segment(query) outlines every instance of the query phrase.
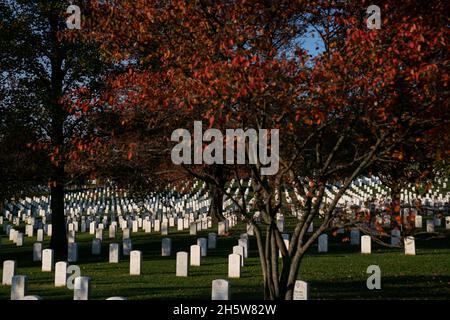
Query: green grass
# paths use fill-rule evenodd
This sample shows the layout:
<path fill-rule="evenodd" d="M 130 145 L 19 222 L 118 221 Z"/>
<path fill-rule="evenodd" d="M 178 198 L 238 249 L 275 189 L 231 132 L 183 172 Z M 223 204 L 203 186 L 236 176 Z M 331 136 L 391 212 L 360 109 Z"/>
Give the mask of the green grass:
<path fill-rule="evenodd" d="M 302 262 L 299 277 L 310 283 L 310 299 L 450 299 L 450 239 L 416 240 L 417 256 L 405 256 L 402 250 L 381 248 L 372 243 L 372 255 L 359 254 L 359 247 L 355 247 L 341 241 L 342 235 L 335 237 L 330 235 L 329 252 L 318 254 L 316 245 L 312 247 Z M 105 230 L 101 256 L 91 256 L 91 241 L 93 236 L 88 234 L 77 235 L 80 262 L 76 263 L 81 269 L 82 275 L 92 277 L 92 299 L 103 299 L 113 296 L 124 296 L 130 299 L 210 299 L 212 280 L 220 278 L 227 279 L 228 256 L 244 229 L 243 225 L 234 229 L 229 237 L 218 237 L 217 249 L 209 250 L 200 267 L 190 267 L 188 278 L 175 277 L 175 255 L 177 251 L 189 251 L 189 246 L 196 243 L 196 239 L 202 236 L 206 237 L 211 230 L 200 231 L 197 236 L 190 236 L 188 231 L 179 232 L 174 228 L 170 228 L 170 238 L 172 238 L 172 257 L 161 257 L 161 236 L 155 233 L 147 234 L 141 232 L 132 234 L 133 249 L 143 251 L 143 258 L 141 276 L 129 276 L 129 257 L 122 257 L 120 264 L 108 264 L 108 250 L 110 242 L 121 242 L 121 233 L 117 234 L 116 241 L 109 239 Z M 66 288 L 57 288 L 53 287 L 54 273 L 41 272 L 41 262 L 32 262 L 32 245 L 36 238 L 25 238 L 24 247 L 17 247 L 3 235 L 0 250 L 0 262 L 10 259 L 18 260 L 17 274 L 27 275 L 29 280 L 28 295 L 38 295 L 46 299 L 72 299 L 74 293 Z M 245 261 L 241 279 L 230 279 L 232 299 L 262 299 L 262 280 L 255 239 L 251 237 L 249 258 Z M 366 269 L 371 264 L 379 265 L 382 273 L 381 290 L 368 290 L 366 286 L 367 274 Z M 0 285 L 0 300 L 9 299 L 11 287 Z M 45 238 L 44 248 L 48 247 L 49 238 Z"/>

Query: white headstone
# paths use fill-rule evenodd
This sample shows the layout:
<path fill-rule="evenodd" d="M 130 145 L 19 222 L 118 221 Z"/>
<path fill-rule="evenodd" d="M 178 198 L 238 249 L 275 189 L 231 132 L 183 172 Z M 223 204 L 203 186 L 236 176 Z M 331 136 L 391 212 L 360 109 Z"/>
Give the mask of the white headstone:
<path fill-rule="evenodd" d="M 226 231 L 226 226 L 225 222 L 221 221 L 222 222 L 218 222 L 218 235 L 221 236 L 225 235 Z"/>
<path fill-rule="evenodd" d="M 55 281 L 54 283 L 55 287 L 64 287 L 66 286 L 67 276 L 67 269 L 68 263 L 64 261 L 60 261 L 55 264 Z"/>
<path fill-rule="evenodd" d="M 414 255 L 416 254 L 415 247 L 415 241 L 414 237 L 409 236 L 404 239 L 405 250 L 405 254 L 408 255 Z"/>
<path fill-rule="evenodd" d="M 111 243 L 109 246 L 109 263 L 118 263 L 119 261 L 119 244 L 117 243 Z"/>
<path fill-rule="evenodd" d="M 34 230 L 33 225 L 26 225 L 26 232 L 25 232 L 28 237 L 33 237 Z"/>
<path fill-rule="evenodd" d="M 450 216 L 448 216 L 445 218 L 446 228 L 447 230 L 450 229 Z"/>
<path fill-rule="evenodd" d="M 241 268 L 241 256 L 238 254 L 229 254 L 228 259 L 228 277 L 231 278 L 240 278 Z"/>
<path fill-rule="evenodd" d="M 91 279 L 88 277 L 77 277 L 76 279 L 75 277 L 74 290 L 74 300 L 89 300 L 90 292 L 90 283 Z"/>
<path fill-rule="evenodd" d="M 54 254 L 52 249 L 44 249 L 42 252 L 42 271 L 45 272 L 49 272 L 53 271 L 53 265 L 54 261 L 53 260 Z"/>
<path fill-rule="evenodd" d="M 48 224 L 47 227 L 47 233 L 46 231 L 47 236 L 51 237 L 52 235 L 52 224 Z"/>
<path fill-rule="evenodd" d="M 75 231 L 71 230 L 73 231 L 69 231 L 67 235 L 68 239 L 68 243 L 70 244 L 71 243 L 75 243 L 76 239 L 76 235 Z"/>
<path fill-rule="evenodd" d="M 37 240 L 38 242 L 42 242 L 44 239 L 44 230 L 42 229 L 38 229 L 37 232 Z"/>
<path fill-rule="evenodd" d="M 191 223 L 190 226 L 190 235 L 196 235 L 197 233 L 197 224 L 195 223 Z"/>
<path fill-rule="evenodd" d="M 160 232 L 160 228 L 161 222 L 160 220 L 155 220 L 154 223 L 154 231 L 156 232 Z"/>
<path fill-rule="evenodd" d="M 300 280 L 296 280 L 294 288 L 293 296 L 293 300 L 308 300 L 309 291 L 308 290 L 308 283 L 304 281 Z"/>
<path fill-rule="evenodd" d="M 109 228 L 109 237 L 110 239 L 114 239 L 116 236 L 116 226 L 114 225 L 110 225 Z"/>
<path fill-rule="evenodd" d="M 103 240 L 103 228 L 98 228 L 97 230 L 96 228 L 95 234 L 95 238 L 100 239 L 98 240 Z"/>
<path fill-rule="evenodd" d="M 142 252 L 137 250 L 135 250 L 130 252 L 130 275 L 140 275 L 141 271 L 142 259 Z"/>
<path fill-rule="evenodd" d="M 122 239 L 125 240 L 130 238 L 130 229 L 126 228 L 122 230 Z"/>
<path fill-rule="evenodd" d="M 89 226 L 90 234 L 93 235 L 95 234 L 96 226 L 96 222 L 94 221 L 92 221 Z"/>
<path fill-rule="evenodd" d="M 199 245 L 191 245 L 190 248 L 190 265 L 193 266 L 200 266 L 201 260 L 201 249 Z"/>
<path fill-rule="evenodd" d="M 233 246 L 233 253 L 236 254 L 240 255 L 241 257 L 241 266 L 244 266 L 244 247 L 240 246 Z"/>
<path fill-rule="evenodd" d="M 249 242 L 249 240 L 247 239 L 242 239 L 242 238 L 238 240 L 238 245 L 244 247 L 244 258 L 248 258 Z"/>
<path fill-rule="evenodd" d="M 161 235 L 168 235 L 168 226 L 167 221 L 163 221 L 161 224 Z"/>
<path fill-rule="evenodd" d="M 219 279 L 217 279 L 212 281 L 212 300 L 228 300 L 230 299 L 229 288 L 229 284 L 227 280 Z"/>
<path fill-rule="evenodd" d="M 176 257 L 176 276 L 181 277 L 187 277 L 188 275 L 189 265 L 188 260 L 189 254 L 186 252 L 177 252 Z"/>
<path fill-rule="evenodd" d="M 12 279 L 15 274 L 16 270 L 16 261 L 12 260 L 5 260 L 3 263 L 2 286 L 3 285 L 11 285 L 12 283 Z"/>
<path fill-rule="evenodd" d="M 365 235 L 361 237 L 361 253 L 366 253 L 370 254 L 371 252 L 371 237 L 367 235 Z"/>
<path fill-rule="evenodd" d="M 18 232 L 16 236 L 16 246 L 23 246 L 24 234 L 20 232 Z"/>
<path fill-rule="evenodd" d="M 422 216 L 420 215 L 416 215 L 415 218 L 415 228 L 422 228 L 423 226 L 422 220 Z"/>
<path fill-rule="evenodd" d="M 135 219 L 132 223 L 132 232 L 134 233 L 138 232 L 138 221 L 136 220 Z"/>

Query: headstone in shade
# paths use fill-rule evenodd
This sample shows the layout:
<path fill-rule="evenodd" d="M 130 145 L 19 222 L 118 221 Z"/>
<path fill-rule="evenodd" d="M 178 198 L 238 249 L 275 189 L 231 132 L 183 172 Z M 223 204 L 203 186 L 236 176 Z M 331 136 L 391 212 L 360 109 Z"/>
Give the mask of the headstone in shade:
<path fill-rule="evenodd" d="M 391 231 L 391 246 L 399 246 L 401 242 L 401 234 L 400 230 L 396 229 L 395 229 Z"/>
<path fill-rule="evenodd" d="M 162 241 L 162 256 L 170 256 L 171 254 L 171 250 L 172 242 L 170 238 L 163 238 Z"/>
<path fill-rule="evenodd" d="M 215 233 L 208 233 L 208 249 L 216 249 L 217 238 L 217 234 Z"/>
<path fill-rule="evenodd" d="M 318 241 L 318 252 L 328 252 L 328 236 L 327 234 L 323 234 L 319 236 Z"/>
<path fill-rule="evenodd" d="M 37 242 L 33 244 L 33 261 L 42 261 L 42 244 L 41 242 Z"/>
<path fill-rule="evenodd" d="M 360 231 L 357 229 L 352 229 L 350 233 L 351 238 L 350 240 L 350 244 L 353 245 L 360 245 Z"/>
<path fill-rule="evenodd" d="M 68 246 L 68 262 L 77 262 L 78 260 L 78 244 L 76 243 L 69 243 Z"/>
<path fill-rule="evenodd" d="M 90 283 L 91 279 L 88 277 L 77 277 L 76 279 L 75 277 L 74 290 L 74 300 L 89 300 L 90 292 Z"/>
<path fill-rule="evenodd" d="M 92 241 L 91 251 L 93 255 L 100 255 L 101 253 L 101 240 L 97 238 L 94 238 Z"/>
<path fill-rule="evenodd" d="M 132 250 L 132 242 L 130 238 L 123 240 L 123 246 L 122 244 L 123 250 L 123 255 L 125 256 L 129 256 L 129 255 Z"/>
<path fill-rule="evenodd" d="M 27 276 L 23 275 L 16 275 L 12 278 L 11 289 L 11 300 L 19 300 L 24 299 L 22 298 L 26 296 L 27 288 Z"/>
<path fill-rule="evenodd" d="M 195 223 L 191 223 L 190 226 L 190 235 L 196 235 L 197 233 L 197 224 Z"/>
<path fill-rule="evenodd" d="M 201 249 L 201 256 L 203 257 L 207 255 L 207 239 L 205 238 L 198 238 L 197 241 L 197 245 L 199 245 Z"/>

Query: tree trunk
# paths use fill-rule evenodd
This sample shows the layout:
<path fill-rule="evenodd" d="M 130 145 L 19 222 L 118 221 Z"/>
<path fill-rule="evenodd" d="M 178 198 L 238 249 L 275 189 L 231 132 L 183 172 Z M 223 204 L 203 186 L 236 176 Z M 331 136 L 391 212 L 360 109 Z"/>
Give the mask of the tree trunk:
<path fill-rule="evenodd" d="M 64 77 L 63 64 L 66 54 L 62 47 L 57 35 L 60 30 L 60 18 L 56 12 L 53 11 L 49 13 L 50 34 L 52 45 L 50 57 L 51 65 L 51 85 L 49 106 L 52 128 L 50 137 L 55 154 L 55 156 L 52 160 L 53 168 L 51 190 L 51 202 L 50 206 L 52 211 L 52 236 L 50 245 L 54 252 L 55 258 L 63 258 L 67 257 L 67 249 L 66 224 L 64 212 L 65 157 L 64 142 L 65 144 L 64 125 L 65 120 L 68 115 L 64 105 L 60 101 L 63 94 L 63 87 Z"/>
<path fill-rule="evenodd" d="M 225 220 L 225 218 L 223 215 L 223 198 L 224 194 L 222 190 L 225 186 L 226 181 L 223 169 L 223 165 L 219 165 L 215 164 L 212 169 L 212 174 L 219 185 L 212 183 L 208 183 L 208 188 L 211 194 L 211 204 L 209 208 L 209 215 L 212 219 L 212 222 L 215 223 Z"/>
<path fill-rule="evenodd" d="M 51 239 L 50 246 L 54 251 L 55 258 L 64 259 L 67 257 L 67 247 L 68 247 L 66 231 L 66 226 L 64 210 L 64 166 L 56 166 L 56 172 L 55 181 L 51 188 L 51 207 L 52 215 L 51 213 L 52 221 L 52 235 Z"/>
<path fill-rule="evenodd" d="M 285 292 L 284 291 L 283 298 L 286 300 L 291 300 L 293 299 L 293 295 L 295 284 L 296 281 L 298 276 L 299 271 L 299 267 L 303 256 L 302 254 L 298 259 L 293 259 L 295 260 L 291 262 L 291 267 L 288 276 L 288 280 L 284 288 Z"/>
<path fill-rule="evenodd" d="M 225 219 L 223 215 L 223 194 L 221 190 L 215 186 L 211 185 L 209 189 L 212 195 L 211 196 L 211 204 L 209 208 L 209 215 L 212 219 L 212 222 L 215 224 Z"/>

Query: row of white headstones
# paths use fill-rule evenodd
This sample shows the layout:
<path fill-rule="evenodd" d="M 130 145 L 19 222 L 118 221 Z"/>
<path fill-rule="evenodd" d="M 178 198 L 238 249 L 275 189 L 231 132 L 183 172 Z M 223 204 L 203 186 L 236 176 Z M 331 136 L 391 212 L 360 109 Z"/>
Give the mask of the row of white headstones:
<path fill-rule="evenodd" d="M 214 233 L 210 233 L 207 238 L 201 238 L 197 240 L 197 244 L 190 247 L 190 255 L 186 252 L 181 252 L 177 253 L 177 276 L 187 276 L 188 257 L 190 256 L 190 265 L 195 266 L 200 264 L 200 256 L 205 256 L 207 243 L 213 247 L 216 240 Z M 229 255 L 229 278 L 240 277 L 240 269 L 244 264 L 244 259 L 248 253 L 248 235 L 244 234 L 239 241 L 238 246 L 233 247 L 233 253 Z M 130 235 L 129 225 L 128 221 L 123 220 L 122 226 L 123 230 L 123 255 L 130 255 L 130 274 L 140 274 L 141 252 L 137 251 L 132 251 L 132 245 Z M 42 243 L 34 243 L 33 250 L 33 258 L 36 262 L 42 260 L 42 271 L 52 271 L 53 261 L 53 253 L 50 249 L 42 250 Z M 69 223 L 69 251 L 68 262 L 78 262 L 78 245 L 75 241 L 75 223 Z M 361 238 L 361 253 L 371 253 L 371 240 L 370 236 L 365 236 L 359 237 L 359 230 L 351 230 L 351 244 L 358 244 Z M 91 221 L 90 228 L 90 233 L 96 236 L 92 243 L 92 254 L 100 254 L 103 228 L 96 229 L 96 223 Z M 119 262 L 119 244 L 113 242 L 110 246 L 110 262 L 113 263 Z M 408 237 L 404 239 L 405 243 L 405 253 L 409 255 L 415 255 L 415 245 L 413 237 Z M 319 252 L 328 252 L 328 236 L 324 234 L 318 238 L 318 248 Z M 165 237 L 162 241 L 162 255 L 171 255 L 171 239 Z M 12 228 L 7 228 L 11 240 L 17 244 L 21 241 L 20 233 Z M 392 230 L 391 244 L 395 245 L 399 243 L 401 238 L 399 230 Z M 435 220 L 427 220 L 427 232 L 434 232 L 434 224 L 438 225 Z M 201 229 L 201 225 L 196 222 L 190 224 L 190 234 L 196 234 L 197 226 Z M 228 227 L 228 223 L 219 223 L 218 230 L 220 235 L 224 233 Z M 145 230 L 148 230 L 146 223 L 151 226 L 153 221 L 153 226 L 159 225 L 156 220 L 150 221 L 144 220 L 142 224 Z M 116 225 L 110 225 L 110 237 L 115 237 L 115 231 Z M 132 221 L 132 228 L 133 232 L 137 232 L 139 226 L 136 221 Z M 422 227 L 421 216 L 416 216 L 416 227 Z M 282 234 L 287 248 L 289 245 L 289 234 Z M 11 281 L 5 279 L 5 283 L 12 282 L 12 277 L 16 274 L 6 272 L 6 277 L 9 277 Z M 67 266 L 60 265 L 61 273 L 65 278 Z M 43 238 L 43 230 L 38 230 L 38 240 Z M 446 227 L 450 229 L 450 217 L 446 217 Z M 4 270 L 11 269 L 10 261 L 5 266 Z M 237 219 L 230 219 L 226 222 L 230 222 L 233 226 Z M 18 286 L 23 283 L 23 279 L 18 282 Z M 163 234 L 167 234 L 162 230 L 158 230 Z M 177 221 L 179 227 L 181 224 L 178 219 Z M 251 229 L 248 229 L 248 233 L 251 234 Z M 77 287 L 85 287 L 82 284 Z M 49 227 L 47 231 L 52 230 Z"/>
<path fill-rule="evenodd" d="M 16 262 L 12 260 L 6 260 L 3 265 L 2 285 L 11 285 L 11 299 L 15 300 L 22 299 L 40 299 L 36 296 L 26 296 L 27 280 L 27 276 L 16 275 Z M 218 236 L 214 233 L 208 233 L 208 239 L 202 238 L 197 239 L 197 245 L 190 246 L 190 266 L 200 266 L 200 256 L 206 256 L 207 248 L 215 249 Z M 123 232 L 123 250 L 122 255 L 130 255 L 130 275 L 140 275 L 142 260 L 142 252 L 137 250 L 132 251 L 132 246 L 129 229 L 124 227 Z M 33 261 L 42 261 L 42 271 L 47 272 L 53 271 L 53 250 L 49 249 L 42 250 L 42 243 L 38 242 L 33 245 Z M 74 284 L 74 300 L 84 300 L 89 298 L 90 277 L 76 277 Z M 64 261 L 60 261 L 55 264 L 55 286 L 66 286 L 67 272 L 68 263 Z M 75 238 L 75 230 L 69 230 L 68 257 L 68 262 L 77 262 L 78 258 L 78 244 L 74 242 Z M 188 276 L 187 252 L 179 252 L 177 255 L 177 276 Z M 109 263 L 118 263 L 120 259 L 119 247 L 119 243 L 111 243 L 109 247 Z M 225 222 L 219 222 L 218 227 L 219 234 L 223 235 L 228 229 L 236 224 L 237 220 L 234 216 L 229 216 Z M 101 254 L 101 241 L 102 229 L 96 229 L 94 233 L 96 237 L 92 243 L 92 254 Z M 171 238 L 162 238 L 162 256 L 171 256 Z M 11 240 L 17 243 L 17 231 L 12 228 L 8 228 L 8 232 Z M 190 233 L 195 235 L 197 231 L 197 226 L 201 230 L 203 229 L 195 222 L 191 224 Z M 115 229 L 113 234 L 110 227 L 110 237 L 115 238 Z M 248 249 L 248 235 L 245 239 L 245 245 Z M 133 232 L 138 232 L 137 228 L 133 228 Z M 151 221 L 143 221 L 148 222 L 151 226 Z M 119 299 L 120 297 L 112 297 Z"/>
<path fill-rule="evenodd" d="M 68 216 L 75 216 L 79 215 L 83 212 L 88 215 L 102 213 L 109 214 L 111 209 L 118 214 L 143 213 L 146 211 L 150 213 L 162 212 L 164 214 L 175 211 L 177 213 L 186 212 L 186 210 L 196 212 L 200 209 L 205 210 L 210 204 L 209 194 L 204 189 L 204 183 L 199 190 L 194 194 L 183 194 L 177 193 L 169 187 L 169 193 L 166 195 L 151 194 L 144 199 L 139 204 L 132 198 L 128 198 L 126 191 L 120 194 L 114 189 L 109 188 L 89 189 L 69 193 L 65 195 L 65 211 Z M 50 196 L 43 196 L 27 197 L 6 205 L 6 215 L 15 208 L 19 217 L 23 214 L 31 216 L 32 211 L 38 214 L 44 222 L 50 213 L 49 209 L 50 205 Z M 195 181 L 194 188 L 198 185 L 200 181 Z"/>
<path fill-rule="evenodd" d="M 200 266 L 201 257 L 207 256 L 207 249 L 212 249 L 216 248 L 217 237 L 215 233 L 208 233 L 208 239 L 202 238 L 197 239 L 197 245 L 190 246 L 190 253 L 181 251 L 176 253 L 176 276 L 181 277 L 187 277 L 189 272 L 189 266 Z M 28 278 L 24 275 L 15 275 L 16 271 L 16 261 L 8 260 L 3 262 L 3 268 L 2 285 L 11 285 L 11 300 L 40 300 L 40 296 L 26 296 Z M 238 245 L 233 247 L 233 253 L 228 256 L 228 278 L 240 278 L 241 274 L 241 268 L 244 264 L 244 259 L 248 257 L 249 241 L 248 234 L 242 234 L 238 241 Z M 91 277 L 76 277 L 74 283 L 74 300 L 89 300 Z M 217 279 L 212 282 L 212 300 L 230 300 L 229 281 L 222 279 Z M 55 287 L 63 287 L 67 285 L 67 273 L 68 263 L 64 261 L 60 261 L 55 264 Z M 130 275 L 140 275 L 142 263 L 142 252 L 137 250 L 130 251 Z M 42 255 L 42 271 L 47 272 L 53 271 L 53 250 L 49 249 L 44 249 Z M 296 284 L 295 289 L 294 299 L 299 300 L 307 299 L 307 283 L 299 280 Z M 110 263 L 118 263 L 118 244 L 110 244 Z M 162 242 L 162 255 L 166 256 L 170 255 L 171 247 L 171 239 L 164 238 Z M 122 300 L 127 298 L 121 297 L 112 297 L 107 300 Z"/>
<path fill-rule="evenodd" d="M 217 235 L 214 233 L 208 233 L 208 239 L 202 238 L 197 239 L 197 244 L 190 246 L 190 253 L 182 251 L 176 253 L 176 276 L 183 277 L 187 277 L 189 272 L 189 266 L 200 266 L 201 262 L 201 257 L 207 256 L 207 250 L 216 248 Z M 2 284 L 12 286 L 11 291 L 11 299 L 31 299 L 26 294 L 27 276 L 15 275 L 16 269 L 16 261 L 8 260 L 3 263 L 3 271 Z M 241 275 L 241 269 L 244 265 L 244 259 L 248 257 L 249 247 L 249 237 L 247 233 L 243 233 L 238 241 L 238 245 L 233 247 L 233 253 L 228 256 L 228 278 L 239 278 Z M 39 243 L 34 245 L 33 256 L 34 260 L 42 260 L 42 271 L 49 272 L 53 271 L 53 250 L 49 249 L 42 250 L 42 255 L 39 249 L 41 244 Z M 75 279 L 74 292 L 74 300 L 84 300 L 89 298 L 90 277 L 79 277 Z M 141 275 L 142 252 L 137 250 L 131 251 L 124 250 L 122 254 L 130 256 L 130 275 Z M 64 261 L 60 261 L 55 264 L 55 286 L 66 286 L 67 268 L 68 264 Z M 220 279 L 213 281 L 212 298 L 215 299 L 218 297 L 229 297 L 228 290 L 229 283 L 225 280 Z M 119 263 L 119 244 L 115 243 L 111 243 L 109 249 L 109 263 Z M 366 235 L 361 237 L 361 253 L 371 253 L 371 237 Z M 415 246 L 413 237 L 407 237 L 405 240 L 405 254 L 410 255 L 415 255 Z M 324 234 L 319 237 L 318 244 L 318 248 L 319 252 L 328 252 L 328 235 Z M 162 256 L 171 256 L 171 238 L 162 238 Z M 306 298 L 307 288 L 307 283 L 303 282 L 299 280 L 296 291 L 295 298 L 301 297 Z M 356 244 L 359 234 L 359 230 L 352 230 L 351 234 L 352 244 Z M 94 247 L 97 247 L 100 243 L 99 239 L 93 240 L 93 253 L 99 253 Z M 284 237 L 286 246 L 289 246 L 289 239 Z M 72 258 L 68 261 L 70 262 L 77 259 Z M 218 294 L 217 291 L 227 293 Z M 75 242 L 69 245 L 77 245 Z"/>

